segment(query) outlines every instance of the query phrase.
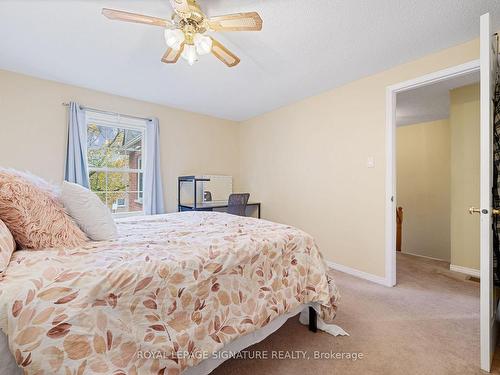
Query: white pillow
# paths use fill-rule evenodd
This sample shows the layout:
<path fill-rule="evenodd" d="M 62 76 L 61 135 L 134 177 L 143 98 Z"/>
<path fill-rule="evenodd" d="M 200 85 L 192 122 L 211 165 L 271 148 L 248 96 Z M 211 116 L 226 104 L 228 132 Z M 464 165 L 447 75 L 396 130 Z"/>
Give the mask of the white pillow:
<path fill-rule="evenodd" d="M 64 181 L 62 185 L 60 198 L 67 212 L 87 235 L 91 239 L 97 241 L 114 239 L 117 234 L 117 227 L 114 221 L 110 210 L 99 198 L 96 194 L 92 192 L 88 189 L 76 184 Z"/>

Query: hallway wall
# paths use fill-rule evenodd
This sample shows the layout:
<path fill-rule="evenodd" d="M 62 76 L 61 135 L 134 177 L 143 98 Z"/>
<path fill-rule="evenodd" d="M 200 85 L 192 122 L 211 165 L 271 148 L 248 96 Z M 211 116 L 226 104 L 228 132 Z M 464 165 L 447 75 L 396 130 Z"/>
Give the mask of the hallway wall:
<path fill-rule="evenodd" d="M 450 261 L 450 126 L 450 122 L 447 119 L 399 127 L 396 132 L 397 156 L 397 205 L 404 208 L 404 217 L 402 241 L 402 252 Z"/>

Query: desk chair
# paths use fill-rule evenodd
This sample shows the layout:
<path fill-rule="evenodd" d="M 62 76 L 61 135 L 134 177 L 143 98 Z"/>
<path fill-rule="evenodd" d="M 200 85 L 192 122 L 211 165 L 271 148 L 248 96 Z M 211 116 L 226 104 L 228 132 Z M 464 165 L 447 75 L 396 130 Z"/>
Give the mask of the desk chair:
<path fill-rule="evenodd" d="M 246 208 L 249 198 L 250 194 L 248 193 L 239 193 L 235 194 L 232 194 L 229 196 L 228 203 L 227 213 L 230 214 L 241 216 L 246 216 Z"/>

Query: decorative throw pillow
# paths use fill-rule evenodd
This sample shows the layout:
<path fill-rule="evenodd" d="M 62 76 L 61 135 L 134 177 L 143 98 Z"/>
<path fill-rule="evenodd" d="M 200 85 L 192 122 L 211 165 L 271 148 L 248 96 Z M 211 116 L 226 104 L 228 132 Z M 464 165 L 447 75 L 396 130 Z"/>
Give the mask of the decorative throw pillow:
<path fill-rule="evenodd" d="M 11 233 L 5 224 L 1 219 L 0 222 L 0 274 L 5 271 L 9 263 L 12 254 L 16 248 L 16 244 L 13 237 Z"/>
<path fill-rule="evenodd" d="M 76 247 L 84 243 L 87 239 L 85 235 L 66 213 L 62 205 L 53 193 L 56 189 L 51 189 L 49 184 L 38 178 L 34 181 L 30 180 L 31 175 L 4 169 L 0 169 L 0 217 L 10 230 L 19 247 L 26 249 L 67 248 Z"/>
<path fill-rule="evenodd" d="M 87 235 L 90 239 L 98 241 L 112 239 L 116 237 L 117 231 L 117 227 L 114 221 L 110 210 L 99 198 L 95 193 L 77 184 L 64 181 L 62 185 L 60 198 L 66 210 L 80 227 Z"/>

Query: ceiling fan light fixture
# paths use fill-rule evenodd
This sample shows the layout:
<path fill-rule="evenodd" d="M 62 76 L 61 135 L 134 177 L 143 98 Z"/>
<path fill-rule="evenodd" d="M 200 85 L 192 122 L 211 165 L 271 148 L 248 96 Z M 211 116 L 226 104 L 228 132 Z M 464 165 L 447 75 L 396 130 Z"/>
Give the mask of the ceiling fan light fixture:
<path fill-rule="evenodd" d="M 183 31 L 179 29 L 165 29 L 165 36 L 166 44 L 171 48 L 176 51 L 178 51 L 181 47 L 182 43 L 184 43 L 185 39 L 185 35 Z"/>
<path fill-rule="evenodd" d="M 169 0 L 174 12 L 171 18 L 167 19 L 119 10 L 106 8 L 102 8 L 102 13 L 107 19 L 161 27 L 164 32 L 165 41 L 168 47 L 160 60 L 166 64 L 176 64 L 181 56 L 191 65 L 198 61 L 199 57 L 210 53 L 228 67 L 232 68 L 240 64 L 240 58 L 232 52 L 212 36 L 206 33 L 211 31 L 220 32 L 261 31 L 263 24 L 262 17 L 256 12 L 246 12 L 207 17 L 195 0 Z"/>
<path fill-rule="evenodd" d="M 196 52 L 201 56 L 201 55 L 205 55 L 211 53 L 212 49 L 212 39 L 209 37 L 205 35 L 198 33 L 196 33 L 193 39 L 194 44 L 196 48 Z"/>
<path fill-rule="evenodd" d="M 190 66 L 195 65 L 193 64 L 199 60 L 198 53 L 197 53 L 195 45 L 191 44 L 184 45 L 184 49 L 181 56 L 187 61 Z"/>

